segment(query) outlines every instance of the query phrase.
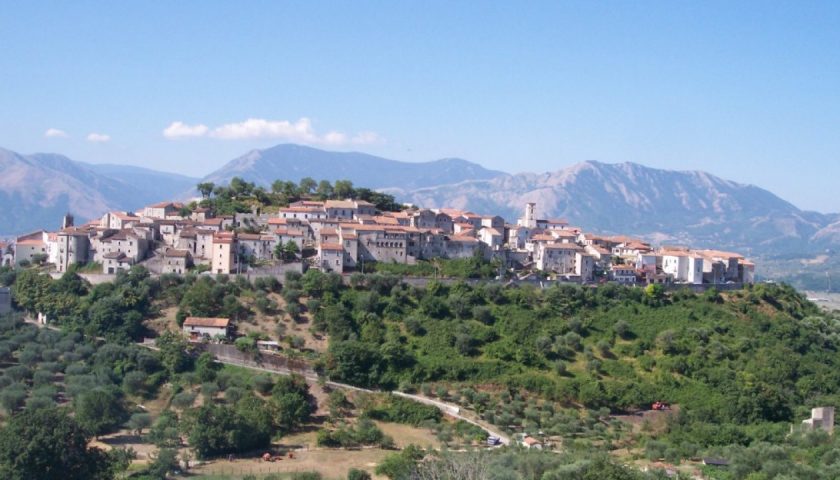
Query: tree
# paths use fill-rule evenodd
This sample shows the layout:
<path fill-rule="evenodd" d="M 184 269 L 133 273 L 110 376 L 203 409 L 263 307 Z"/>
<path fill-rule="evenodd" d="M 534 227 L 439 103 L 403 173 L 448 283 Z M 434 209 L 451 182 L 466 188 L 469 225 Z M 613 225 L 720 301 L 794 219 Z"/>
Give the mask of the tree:
<path fill-rule="evenodd" d="M 317 188 L 317 184 L 315 180 L 310 177 L 305 177 L 300 180 L 299 185 L 300 193 L 304 195 L 311 194 Z"/>
<path fill-rule="evenodd" d="M 128 421 L 126 426 L 130 429 L 134 431 L 138 436 L 142 434 L 143 429 L 152 426 L 152 418 L 150 414 L 141 412 L 132 414 Z"/>
<path fill-rule="evenodd" d="M 376 467 L 375 472 L 378 475 L 384 475 L 393 480 L 409 478 L 411 473 L 414 469 L 416 463 L 423 458 L 424 453 L 422 449 L 414 445 L 407 445 L 401 452 L 389 455 Z"/>
<path fill-rule="evenodd" d="M 294 260 L 299 252 L 298 245 L 294 241 L 290 240 L 285 244 L 283 251 L 284 253 L 284 258 L 288 260 Z"/>
<path fill-rule="evenodd" d="M 327 372 L 334 379 L 360 386 L 376 386 L 380 380 L 382 359 L 377 349 L 370 345 L 356 341 L 349 341 L 339 342 L 331 341 L 327 361 Z"/>
<path fill-rule="evenodd" d="M 149 476 L 155 479 L 164 480 L 167 478 L 168 474 L 179 467 L 179 462 L 176 449 L 165 448 L 157 451 L 152 461 L 146 471 Z"/>
<path fill-rule="evenodd" d="M 352 197 L 354 193 L 353 187 L 353 183 L 348 180 L 337 180 L 334 185 L 334 196 L 339 199 L 344 199 Z"/>
<path fill-rule="evenodd" d="M 324 200 L 332 198 L 334 192 L 331 183 L 327 180 L 320 181 L 316 190 L 317 196 L 322 200 Z"/>
<path fill-rule="evenodd" d="M 209 198 L 212 192 L 214 191 L 215 185 L 213 182 L 204 182 L 198 184 L 196 188 L 201 194 L 203 198 Z"/>
<path fill-rule="evenodd" d="M 630 327 L 629 323 L 624 320 L 619 320 L 614 326 L 614 330 L 617 335 L 625 339 L 630 332 Z"/>
<path fill-rule="evenodd" d="M 329 418 L 334 422 L 344 417 L 347 409 L 350 406 L 346 396 L 342 390 L 334 390 L 329 395 L 328 400 Z"/>
<path fill-rule="evenodd" d="M 195 360 L 195 369 L 197 380 L 202 383 L 210 382 L 214 380 L 220 365 L 215 363 L 213 355 L 208 352 L 204 352 Z"/>
<path fill-rule="evenodd" d="M 121 398 L 117 394 L 115 389 L 109 388 L 99 388 L 81 394 L 74 399 L 75 420 L 84 428 L 92 434 L 96 436 L 115 431 L 126 419 L 127 414 Z"/>
<path fill-rule="evenodd" d="M 462 480 L 482 480 L 491 477 L 490 472 L 490 463 L 487 455 L 474 453 L 461 454 L 445 453 L 438 458 L 418 463 L 418 464 L 411 478 L 419 480 L 430 480 L 444 478 L 450 478 Z"/>
<path fill-rule="evenodd" d="M 160 448 L 176 448 L 180 446 L 181 442 L 179 431 L 179 422 L 178 417 L 171 409 L 163 412 L 153 424 L 148 436 L 153 444 Z"/>
<path fill-rule="evenodd" d="M 50 298 L 49 292 L 51 281 L 49 275 L 43 274 L 35 270 L 25 270 L 18 274 L 12 288 L 13 297 L 18 306 L 31 313 L 36 313 L 42 310 L 40 307 Z"/>
<path fill-rule="evenodd" d="M 270 403 L 273 411 L 274 425 L 283 432 L 291 432 L 300 425 L 308 421 L 314 411 L 314 398 L 310 393 L 304 378 L 298 375 L 280 377 L 274 386 Z"/>
<path fill-rule="evenodd" d="M 189 412 L 187 427 L 189 442 L 199 458 L 207 458 L 214 455 L 247 451 L 265 447 L 270 443 L 270 432 L 266 429 L 270 426 L 262 418 L 261 411 L 264 406 L 249 403 L 247 408 L 243 408 L 247 415 L 240 412 L 228 405 L 206 404 Z"/>
<path fill-rule="evenodd" d="M 275 246 L 273 250 L 274 259 L 281 260 L 284 258 L 284 245 L 282 241 L 279 241 Z"/>
<path fill-rule="evenodd" d="M 90 438 L 82 427 L 63 410 L 52 408 L 43 408 L 24 412 L 11 418 L 6 426 L 0 429 L 0 477 L 9 480 L 104 480 L 114 478 L 114 469 L 112 463 L 107 455 L 99 449 L 88 446 Z"/>
<path fill-rule="evenodd" d="M 371 480 L 371 475 L 367 471 L 361 470 L 355 468 L 351 468 L 348 472 L 347 480 Z"/>
<path fill-rule="evenodd" d="M 171 377 L 190 368 L 192 360 L 186 351 L 189 345 L 180 334 L 167 330 L 154 342 L 159 349 L 159 356 L 161 363 L 167 370 Z"/>
<path fill-rule="evenodd" d="M 656 304 L 659 304 L 663 300 L 665 296 L 665 292 L 664 287 L 660 284 L 649 284 L 645 289 L 645 293 L 646 297 Z"/>
<path fill-rule="evenodd" d="M 232 193 L 234 197 L 242 197 L 250 195 L 254 187 L 254 184 L 246 181 L 239 177 L 233 177 L 230 182 L 228 188 Z"/>
<path fill-rule="evenodd" d="M 140 395 L 146 393 L 146 385 L 147 375 L 141 371 L 130 371 L 123 377 L 122 386 L 123 391 L 128 395 Z"/>

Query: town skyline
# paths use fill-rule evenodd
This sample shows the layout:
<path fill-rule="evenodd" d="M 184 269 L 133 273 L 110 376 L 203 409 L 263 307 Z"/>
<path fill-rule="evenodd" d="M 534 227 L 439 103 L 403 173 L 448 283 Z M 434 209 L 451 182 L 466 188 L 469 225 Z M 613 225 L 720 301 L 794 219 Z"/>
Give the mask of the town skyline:
<path fill-rule="evenodd" d="M 335 151 L 360 151 L 411 163 L 457 156 L 506 173 L 552 171 L 590 159 L 608 163 L 633 162 L 657 168 L 699 170 L 772 190 L 803 208 L 827 212 L 840 210 L 830 182 L 840 171 L 840 141 L 836 138 L 840 77 L 838 56 L 840 8 L 831 2 L 791 6 L 750 3 L 689 5 L 563 4 L 538 3 L 516 8 L 490 3 L 479 8 L 432 3 L 417 11 L 403 6 L 254 4 L 250 9 L 210 1 L 199 10 L 187 5 L 157 6 L 138 3 L 68 5 L 56 2 L 45 5 L 17 4 L 4 9 L 0 39 L 7 48 L 0 60 L 6 74 L 0 82 L 0 146 L 22 152 L 56 152 L 84 162 L 129 164 L 196 176 L 252 149 L 291 141 Z M 790 182 L 790 169 L 796 169 L 799 181 Z"/>

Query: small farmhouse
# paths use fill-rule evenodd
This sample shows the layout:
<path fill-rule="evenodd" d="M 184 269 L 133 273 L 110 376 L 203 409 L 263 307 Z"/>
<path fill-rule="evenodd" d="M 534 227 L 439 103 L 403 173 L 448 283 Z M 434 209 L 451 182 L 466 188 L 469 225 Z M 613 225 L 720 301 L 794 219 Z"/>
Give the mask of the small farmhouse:
<path fill-rule="evenodd" d="M 199 341 L 220 337 L 227 337 L 229 333 L 230 321 L 226 318 L 191 317 L 187 317 L 183 324 L 183 333 L 188 336 L 190 341 Z"/>

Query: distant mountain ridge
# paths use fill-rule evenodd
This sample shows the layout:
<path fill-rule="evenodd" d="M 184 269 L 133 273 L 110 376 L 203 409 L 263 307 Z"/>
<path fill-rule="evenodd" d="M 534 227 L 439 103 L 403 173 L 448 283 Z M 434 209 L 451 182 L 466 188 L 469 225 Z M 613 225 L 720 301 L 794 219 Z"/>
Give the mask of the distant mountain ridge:
<path fill-rule="evenodd" d="M 88 169 L 103 176 L 129 184 L 143 193 L 144 197 L 151 199 L 151 203 L 169 198 L 178 192 L 182 192 L 194 187 L 200 180 L 197 178 L 171 173 L 158 171 L 142 167 L 126 165 L 106 164 L 82 164 Z"/>
<path fill-rule="evenodd" d="M 764 189 L 729 181 L 701 171 L 671 171 L 651 168 L 632 163 L 608 164 L 589 160 L 554 172 L 539 174 L 526 173 L 417 190 L 392 190 L 404 201 L 434 207 L 443 205 L 486 213 L 495 212 L 509 219 L 519 218 L 525 202 L 536 202 L 538 210 L 545 216 L 562 217 L 585 228 L 608 233 L 624 233 L 642 236 L 661 242 L 765 251 L 812 251 L 839 238 L 840 225 L 831 225 L 839 216 L 804 211 Z"/>
<path fill-rule="evenodd" d="M 500 214 L 513 223 L 520 215 L 525 202 L 535 201 L 541 216 L 562 217 L 590 231 L 637 235 L 662 243 L 727 248 L 750 254 L 783 255 L 814 252 L 840 246 L 840 215 L 804 211 L 764 189 L 725 180 L 705 172 L 660 170 L 630 163 L 612 164 L 590 161 L 546 173 L 505 174 L 458 158 L 416 163 L 401 162 L 356 152 L 330 152 L 299 145 L 285 144 L 262 150 L 254 150 L 231 161 L 202 180 L 226 185 L 234 175 L 267 187 L 276 179 L 298 181 L 304 177 L 333 180 L 349 179 L 356 185 L 391 192 L 401 201 L 428 207 L 444 206 L 467 209 L 484 214 Z M 97 217 L 107 210 L 133 210 L 161 200 L 189 198 L 198 179 L 131 166 L 84 164 L 56 154 L 23 155 L 0 149 L 0 209 L 6 213 L 0 222 L 0 235 L 18 234 L 40 228 L 56 228 L 62 214 L 70 210 L 80 220 Z"/>
<path fill-rule="evenodd" d="M 120 172 L 114 170 L 108 171 L 108 166 L 90 165 L 74 161 L 62 155 L 40 153 L 24 155 L 0 148 L 0 213 L 0 236 L 15 235 L 39 229 L 57 229 L 65 213 L 72 213 L 80 221 L 96 218 L 110 210 L 133 210 L 187 188 L 188 183 L 180 182 L 166 174 L 136 167 L 126 167 Z M 157 178 L 159 185 L 152 189 L 143 178 L 148 179 Z M 170 184 L 165 183 L 164 178 L 169 178 Z M 102 173 L 96 172 L 102 167 Z"/>
<path fill-rule="evenodd" d="M 427 162 L 402 162 L 356 152 L 331 152 L 294 144 L 282 144 L 267 149 L 254 150 L 229 162 L 221 168 L 209 174 L 202 181 L 225 185 L 235 176 L 268 188 L 273 181 L 279 179 L 297 182 L 306 177 L 310 177 L 316 180 L 350 180 L 356 185 L 374 189 L 399 188 L 414 189 L 454 183 L 467 180 L 484 180 L 506 175 L 502 172 L 493 171 L 462 159 L 450 158 Z"/>

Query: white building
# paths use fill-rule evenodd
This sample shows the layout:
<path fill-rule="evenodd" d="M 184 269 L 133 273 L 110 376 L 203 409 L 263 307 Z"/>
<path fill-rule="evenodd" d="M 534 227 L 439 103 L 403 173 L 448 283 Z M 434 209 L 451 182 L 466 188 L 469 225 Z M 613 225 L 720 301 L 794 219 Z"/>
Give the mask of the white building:
<path fill-rule="evenodd" d="M 227 337 L 229 333 L 230 323 L 229 319 L 225 318 L 197 317 L 187 317 L 183 324 L 183 332 L 189 337 L 190 341 L 198 341 L 207 340 L 219 337 Z"/>
<path fill-rule="evenodd" d="M 685 252 L 669 252 L 662 255 L 662 272 L 672 276 L 674 281 L 678 283 L 703 284 L 703 259 Z"/>
<path fill-rule="evenodd" d="M 609 279 L 620 284 L 627 285 L 634 285 L 636 282 L 636 276 L 634 267 L 630 265 L 624 265 L 620 264 L 611 266 Z"/>
<path fill-rule="evenodd" d="M 176 217 L 179 217 L 180 210 L 183 208 L 183 204 L 172 202 L 161 202 L 145 207 L 143 211 L 143 216 L 152 219 L 164 219 Z"/>
<path fill-rule="evenodd" d="M 533 229 L 537 228 L 536 207 L 536 203 L 530 202 L 525 204 L 525 210 L 523 218 L 519 219 L 518 225 L 524 227 L 528 229 Z"/>
<path fill-rule="evenodd" d="M 811 410 L 811 418 L 807 419 L 802 422 L 804 427 L 810 430 L 823 430 L 830 435 L 833 434 L 835 417 L 834 407 L 818 407 Z"/>
<path fill-rule="evenodd" d="M 56 235 L 56 258 L 54 263 L 59 272 L 65 272 L 72 266 L 78 264 L 84 264 L 90 260 L 90 238 L 88 232 L 73 227 L 60 230 Z"/>
<path fill-rule="evenodd" d="M 185 274 L 190 266 L 192 266 L 192 257 L 189 250 L 176 249 L 168 248 L 164 255 L 162 269 L 162 273 L 181 274 Z"/>
<path fill-rule="evenodd" d="M 492 250 L 498 250 L 504 245 L 504 235 L 497 228 L 489 227 L 484 227 L 479 230 L 478 235 L 479 240 L 486 245 Z"/>
<path fill-rule="evenodd" d="M 561 275 L 566 275 L 577 274 L 576 260 L 581 248 L 575 244 L 571 243 L 537 243 L 535 251 L 535 261 L 537 269 L 546 272 L 554 272 Z"/>
<path fill-rule="evenodd" d="M 40 230 L 17 238 L 15 242 L 15 263 L 19 264 L 23 261 L 32 262 L 36 256 L 43 256 L 45 261 L 47 260 L 49 255 L 48 248 L 48 241 L 49 233 L 44 230 Z"/>
<path fill-rule="evenodd" d="M 341 244 L 324 243 L 319 245 L 318 250 L 319 265 L 322 271 L 327 272 L 343 273 L 344 258 L 344 250 Z"/>

